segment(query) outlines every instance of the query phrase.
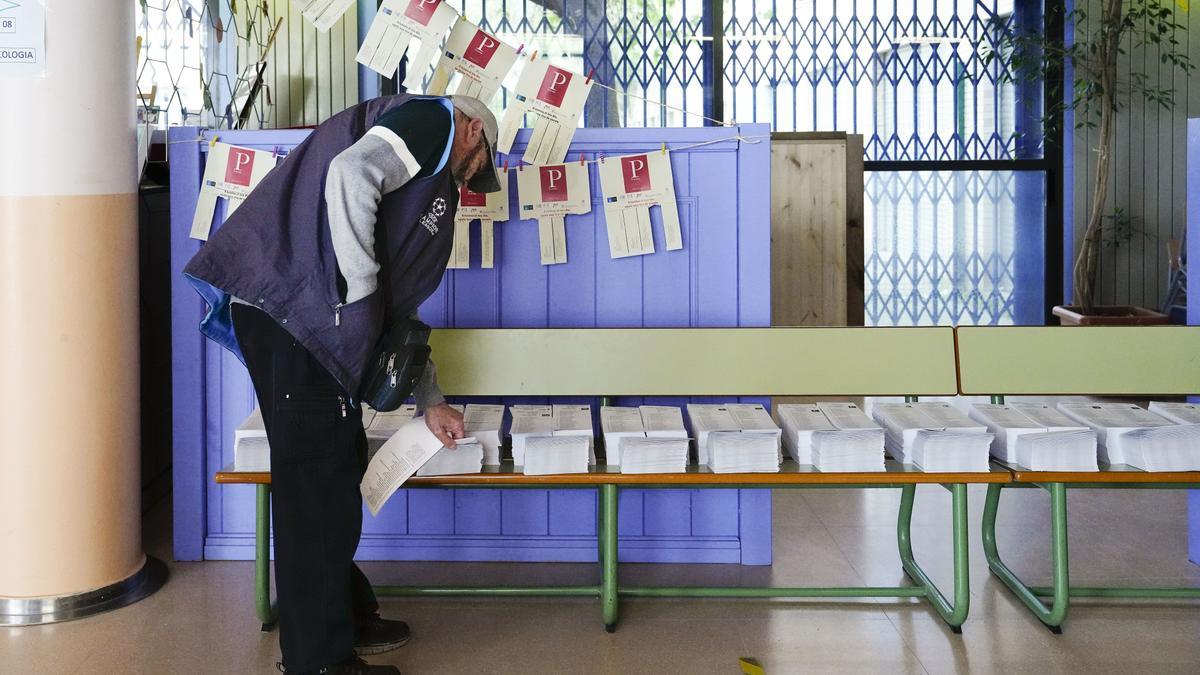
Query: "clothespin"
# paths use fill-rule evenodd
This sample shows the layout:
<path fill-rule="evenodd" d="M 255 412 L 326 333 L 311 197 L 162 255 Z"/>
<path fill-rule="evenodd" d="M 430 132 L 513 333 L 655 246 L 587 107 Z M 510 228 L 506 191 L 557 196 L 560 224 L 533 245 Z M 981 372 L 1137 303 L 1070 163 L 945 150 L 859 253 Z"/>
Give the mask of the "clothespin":
<path fill-rule="evenodd" d="M 531 55 L 530 58 L 531 63 L 532 61 L 536 60 L 538 54 L 538 50 L 534 50 Z"/>
<path fill-rule="evenodd" d="M 595 70 L 594 66 L 593 68 L 591 68 L 585 80 L 585 85 L 590 84 L 591 81 L 594 75 Z"/>
<path fill-rule="evenodd" d="M 666 155 L 667 151 L 667 147 L 665 142 L 663 142 L 661 147 L 661 151 L 663 155 Z"/>
<path fill-rule="evenodd" d="M 522 42 L 516 51 L 517 56 L 518 55 L 522 54 L 525 46 Z"/>
<path fill-rule="evenodd" d="M 602 151 L 598 153 L 600 163 L 603 164 L 605 163 L 605 155 Z"/>
<path fill-rule="evenodd" d="M 214 134 L 209 143 L 210 150 L 212 148 L 213 148 L 218 141 L 219 136 L 215 134 Z"/>
<path fill-rule="evenodd" d="M 281 150 L 280 146 L 274 146 L 274 148 L 272 154 L 272 158 L 274 159 L 278 159 Z"/>
<path fill-rule="evenodd" d="M 504 161 L 502 169 L 503 172 L 507 173 L 509 169 L 509 160 L 506 158 Z"/>
<path fill-rule="evenodd" d="M 583 152 L 580 152 L 579 157 L 579 162 L 581 166 L 585 166 L 586 162 L 585 161 L 585 156 Z"/>

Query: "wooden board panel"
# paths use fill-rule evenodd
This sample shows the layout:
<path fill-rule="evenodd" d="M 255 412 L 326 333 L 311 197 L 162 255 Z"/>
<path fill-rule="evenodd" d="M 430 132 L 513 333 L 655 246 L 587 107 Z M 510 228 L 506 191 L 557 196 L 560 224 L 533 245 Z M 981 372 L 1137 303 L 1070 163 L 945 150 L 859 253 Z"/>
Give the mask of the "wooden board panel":
<path fill-rule="evenodd" d="M 1200 327 L 1165 326 L 1161 327 L 961 327 L 956 330 L 961 394 L 968 395 L 1010 394 L 1047 395 L 1064 394 L 1113 395 L 1131 394 L 1158 395 L 1196 394 L 1200 389 Z"/>
<path fill-rule="evenodd" d="M 779 326 L 846 326 L 847 213 L 846 142 L 844 137 L 807 140 L 790 136 L 785 139 L 772 139 L 772 177 L 772 324 Z"/>
<path fill-rule="evenodd" d="M 442 388 L 448 395 L 471 396 L 531 395 L 808 395 L 952 395 L 957 389 L 952 328 L 850 328 L 634 329 L 471 329 L 435 330 L 431 339 Z"/>

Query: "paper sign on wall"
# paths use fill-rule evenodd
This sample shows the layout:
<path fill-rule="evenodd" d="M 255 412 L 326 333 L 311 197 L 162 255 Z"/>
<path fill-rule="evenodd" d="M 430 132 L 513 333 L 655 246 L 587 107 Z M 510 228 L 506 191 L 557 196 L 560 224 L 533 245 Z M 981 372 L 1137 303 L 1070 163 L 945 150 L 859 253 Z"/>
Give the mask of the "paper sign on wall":
<path fill-rule="evenodd" d="M 650 206 L 661 205 L 667 250 L 677 250 L 683 247 L 670 155 L 665 152 L 651 152 L 645 154 L 608 158 L 600 163 L 599 170 L 611 257 L 617 258 L 654 253 L 654 245 L 650 216 Z"/>
<path fill-rule="evenodd" d="M 350 7 L 355 4 L 355 0 L 292 0 L 297 9 L 301 11 L 303 17 L 315 26 L 320 31 L 327 32 L 338 22 Z"/>
<path fill-rule="evenodd" d="M 45 43 L 45 9 L 42 0 L 0 0 L 0 77 L 39 77 L 44 75 L 46 62 Z"/>
<path fill-rule="evenodd" d="M 384 0 L 370 27 L 356 58 L 358 62 L 387 77 L 393 76 L 413 39 L 419 40 L 420 47 L 409 57 L 403 86 L 413 91 L 419 88 L 438 51 L 441 41 L 459 14 L 443 0 Z"/>
<path fill-rule="evenodd" d="M 490 269 L 494 267 L 494 222 L 509 220 L 508 174 L 502 171 L 499 175 L 500 190 L 492 193 L 476 193 L 465 186 L 460 186 L 460 197 L 454 225 L 454 242 L 448 268 L 455 269 L 469 269 L 470 240 L 469 233 L 469 223 L 475 220 L 480 220 L 481 244 L 481 268 Z"/>
<path fill-rule="evenodd" d="M 480 29 L 477 25 L 460 17 L 450 34 L 426 93 L 433 95 L 444 95 L 452 77 L 456 73 L 460 76 L 452 93 L 474 97 L 486 103 L 493 97 L 517 59 L 517 51 L 496 37 Z"/>
<path fill-rule="evenodd" d="M 565 215 L 585 214 L 591 210 L 591 197 L 587 166 L 581 163 L 521 167 L 518 171 L 518 199 L 521 219 L 536 219 L 539 227 L 540 256 L 542 265 L 567 263 L 565 227 Z"/>
<path fill-rule="evenodd" d="M 507 109 L 502 122 L 497 145 L 500 152 L 509 153 L 525 114 L 530 115 L 533 134 L 523 156 L 523 162 L 540 165 L 564 161 L 592 85 L 591 81 L 579 74 L 552 65 L 546 60 L 532 60 L 527 63 L 518 81 L 511 104 Z"/>
<path fill-rule="evenodd" d="M 210 149 L 190 235 L 193 239 L 208 240 L 218 200 L 221 196 L 227 200 L 227 217 L 232 214 L 253 189 L 276 164 L 276 157 L 272 152 L 249 149 L 216 142 Z"/>

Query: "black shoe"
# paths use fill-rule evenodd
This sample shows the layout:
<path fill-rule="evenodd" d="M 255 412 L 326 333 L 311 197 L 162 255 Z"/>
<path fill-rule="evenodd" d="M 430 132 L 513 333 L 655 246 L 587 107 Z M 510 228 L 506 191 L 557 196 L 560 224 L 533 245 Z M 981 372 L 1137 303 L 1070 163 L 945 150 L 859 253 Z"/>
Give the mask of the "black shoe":
<path fill-rule="evenodd" d="M 371 665 L 356 657 L 345 662 L 313 671 L 314 675 L 401 675 L 401 671 L 396 666 L 382 665 Z M 284 673 L 288 672 L 281 664 L 277 663 L 277 669 Z"/>
<path fill-rule="evenodd" d="M 359 655 L 372 655 L 387 652 L 398 648 L 406 644 L 410 638 L 410 629 L 406 622 L 383 619 L 378 614 L 374 614 L 369 617 L 358 621 L 355 631 L 355 652 Z"/>

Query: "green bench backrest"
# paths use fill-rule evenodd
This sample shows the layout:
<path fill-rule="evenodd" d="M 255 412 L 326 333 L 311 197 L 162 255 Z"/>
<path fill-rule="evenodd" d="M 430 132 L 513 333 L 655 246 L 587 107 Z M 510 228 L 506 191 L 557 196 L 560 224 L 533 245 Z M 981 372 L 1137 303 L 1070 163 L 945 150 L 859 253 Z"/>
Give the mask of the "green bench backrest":
<path fill-rule="evenodd" d="M 953 330 L 949 328 L 736 328 L 728 329 L 437 329 L 430 338 L 441 387 L 447 394 L 488 396 L 719 395 L 953 395 L 957 390 Z"/>
<path fill-rule="evenodd" d="M 956 329 L 960 390 L 963 395 L 1017 394 L 1040 395 L 1184 395 L 1200 393 L 1200 327 L 1169 326 L 1165 327 L 961 327 Z"/>

